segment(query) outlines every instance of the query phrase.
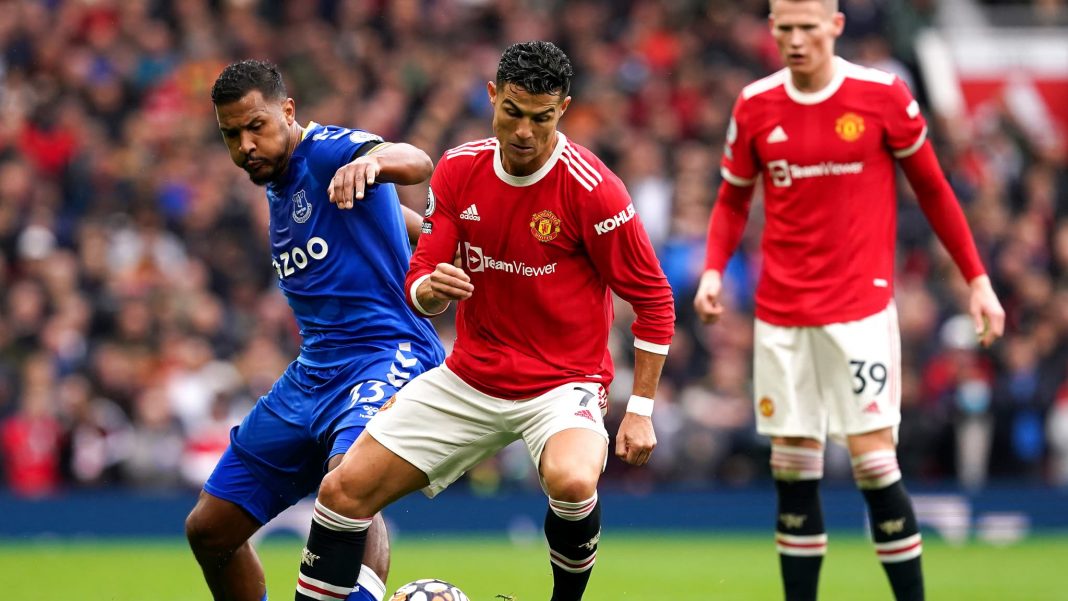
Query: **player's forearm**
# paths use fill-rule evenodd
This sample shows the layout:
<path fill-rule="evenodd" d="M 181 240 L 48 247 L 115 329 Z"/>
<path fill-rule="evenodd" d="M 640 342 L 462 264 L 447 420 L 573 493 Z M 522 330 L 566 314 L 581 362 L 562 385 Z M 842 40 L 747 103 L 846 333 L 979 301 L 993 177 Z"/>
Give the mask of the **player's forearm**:
<path fill-rule="evenodd" d="M 753 190 L 752 186 L 740 187 L 724 181 L 720 186 L 715 204 L 710 218 L 706 254 L 705 269 L 722 272 L 731 256 L 739 245 L 745 230 Z"/>
<path fill-rule="evenodd" d="M 923 211 L 934 232 L 947 250 L 962 273 L 966 281 L 970 282 L 985 274 L 973 237 L 963 212 L 952 190 L 942 172 L 930 143 L 925 143 L 921 149 L 911 156 L 901 161 L 902 166 Z"/>
<path fill-rule="evenodd" d="M 416 287 L 413 300 L 416 305 L 417 310 L 429 317 L 435 316 L 444 312 L 451 301 L 448 299 L 440 298 L 432 289 L 431 282 L 429 278 L 430 274 L 425 276 L 421 276 Z"/>
<path fill-rule="evenodd" d="M 634 395 L 651 399 L 655 398 L 661 373 L 666 360 L 666 355 L 635 348 L 634 379 L 632 393 Z"/>
<path fill-rule="evenodd" d="M 374 156 L 378 161 L 381 169 L 378 176 L 378 181 L 403 185 L 412 185 L 428 180 L 433 170 L 433 163 L 429 156 L 422 150 L 406 143 L 386 143 L 376 147 L 369 152 L 367 156 Z"/>

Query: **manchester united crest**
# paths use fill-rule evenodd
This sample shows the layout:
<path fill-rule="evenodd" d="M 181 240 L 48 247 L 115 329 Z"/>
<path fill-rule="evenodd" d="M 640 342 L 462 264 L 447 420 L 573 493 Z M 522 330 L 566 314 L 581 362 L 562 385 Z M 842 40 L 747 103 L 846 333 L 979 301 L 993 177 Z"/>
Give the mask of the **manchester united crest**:
<path fill-rule="evenodd" d="M 551 211 L 545 210 L 534 214 L 531 219 L 530 224 L 532 235 L 541 242 L 548 242 L 554 240 L 560 232 L 560 226 L 561 220 Z"/>
<path fill-rule="evenodd" d="M 767 418 L 773 416 L 775 409 L 773 401 L 767 396 L 761 398 L 758 404 L 758 408 L 761 415 Z"/>
<path fill-rule="evenodd" d="M 863 118 L 855 113 L 850 112 L 843 115 L 836 120 L 835 131 L 840 138 L 847 142 L 853 142 L 860 138 L 863 134 L 865 127 Z"/>

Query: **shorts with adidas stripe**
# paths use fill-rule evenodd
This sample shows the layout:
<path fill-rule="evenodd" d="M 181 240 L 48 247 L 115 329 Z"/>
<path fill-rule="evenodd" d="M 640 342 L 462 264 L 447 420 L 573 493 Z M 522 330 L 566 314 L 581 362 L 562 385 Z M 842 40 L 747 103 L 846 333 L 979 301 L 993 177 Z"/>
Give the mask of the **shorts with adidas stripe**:
<path fill-rule="evenodd" d="M 754 342 L 754 398 L 758 433 L 769 436 L 803 437 L 825 441 L 828 435 L 841 442 L 846 435 L 860 434 L 889 427 L 896 429 L 900 422 L 900 341 L 896 307 L 892 301 L 883 311 L 856 321 L 811 327 L 783 327 L 756 319 Z"/>
<path fill-rule="evenodd" d="M 540 465 L 540 457 L 549 438 L 560 431 L 575 428 L 592 430 L 604 437 L 606 448 L 609 437 L 602 421 L 607 408 L 607 393 L 601 384 L 593 382 L 573 382 L 558 386 L 532 399 L 515 401 L 489 396 L 470 386 L 444 364 L 424 373 L 399 391 L 392 402 L 387 403 L 367 426 L 367 431 L 380 443 L 425 473 L 431 483 L 422 492 L 432 498 L 477 464 L 520 438 L 524 441 L 535 466 Z"/>

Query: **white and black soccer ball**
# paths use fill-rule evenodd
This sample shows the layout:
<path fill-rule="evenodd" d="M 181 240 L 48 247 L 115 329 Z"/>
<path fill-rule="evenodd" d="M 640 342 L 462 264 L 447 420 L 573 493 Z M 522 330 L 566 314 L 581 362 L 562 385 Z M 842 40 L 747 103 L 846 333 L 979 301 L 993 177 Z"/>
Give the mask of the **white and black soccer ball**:
<path fill-rule="evenodd" d="M 467 595 L 454 585 L 439 579 L 420 579 L 401 586 L 391 597 L 389 601 L 469 601 Z"/>

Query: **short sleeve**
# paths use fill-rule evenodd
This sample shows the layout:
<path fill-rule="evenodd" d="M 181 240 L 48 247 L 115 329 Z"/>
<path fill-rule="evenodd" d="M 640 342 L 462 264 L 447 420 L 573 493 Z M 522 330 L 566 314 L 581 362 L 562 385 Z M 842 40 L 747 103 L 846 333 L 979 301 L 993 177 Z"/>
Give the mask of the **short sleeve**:
<path fill-rule="evenodd" d="M 361 130 L 332 126 L 321 126 L 313 128 L 309 128 L 307 142 L 313 145 L 313 152 L 307 153 L 314 159 L 313 169 L 321 175 L 326 174 L 332 175 L 336 170 L 384 141 L 381 137 L 375 134 Z"/>
<path fill-rule="evenodd" d="M 913 97 L 906 84 L 899 78 L 895 77 L 888 95 L 884 115 L 886 126 L 886 142 L 895 158 L 902 159 L 912 155 L 921 148 L 927 137 L 927 124 L 920 110 L 918 103 Z"/>
<path fill-rule="evenodd" d="M 746 118 L 746 102 L 740 96 L 736 102 L 728 125 L 721 167 L 721 173 L 724 179 L 733 185 L 745 187 L 755 184 L 760 172 L 760 167 L 755 155 L 752 143 L 752 132 Z"/>

